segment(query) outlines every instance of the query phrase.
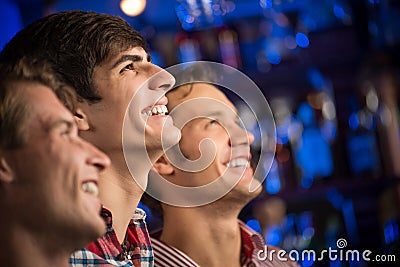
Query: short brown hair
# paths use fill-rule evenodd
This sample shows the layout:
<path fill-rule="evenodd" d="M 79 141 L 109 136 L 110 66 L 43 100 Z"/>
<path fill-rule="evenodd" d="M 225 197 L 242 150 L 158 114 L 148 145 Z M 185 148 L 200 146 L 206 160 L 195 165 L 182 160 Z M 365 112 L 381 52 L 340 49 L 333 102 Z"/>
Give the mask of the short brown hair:
<path fill-rule="evenodd" d="M 20 92 L 14 89 L 16 82 L 29 82 L 42 84 L 52 89 L 57 96 L 70 111 L 74 110 L 77 99 L 74 91 L 69 87 L 60 81 L 51 70 L 47 63 L 37 60 L 22 58 L 14 65 L 0 64 L 0 149 L 15 149 L 20 147 L 26 143 L 28 136 L 25 126 L 28 118 L 28 110 L 26 100 L 20 97 Z"/>

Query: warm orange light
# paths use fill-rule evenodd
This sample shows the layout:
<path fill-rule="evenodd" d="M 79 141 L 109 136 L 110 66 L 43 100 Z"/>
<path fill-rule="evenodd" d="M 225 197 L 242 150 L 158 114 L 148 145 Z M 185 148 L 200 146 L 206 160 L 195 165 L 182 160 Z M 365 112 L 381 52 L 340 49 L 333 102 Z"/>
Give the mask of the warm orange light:
<path fill-rule="evenodd" d="M 121 0 L 120 5 L 121 10 L 127 15 L 130 16 L 136 16 L 142 13 L 146 5 L 146 0 Z"/>

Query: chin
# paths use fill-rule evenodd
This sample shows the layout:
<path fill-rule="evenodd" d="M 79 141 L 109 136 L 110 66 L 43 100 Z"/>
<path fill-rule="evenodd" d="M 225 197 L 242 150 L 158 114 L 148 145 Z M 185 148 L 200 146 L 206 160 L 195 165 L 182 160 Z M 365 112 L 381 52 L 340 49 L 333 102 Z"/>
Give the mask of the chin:
<path fill-rule="evenodd" d="M 96 223 L 93 222 L 93 218 L 92 217 L 91 224 L 86 226 L 86 239 L 87 237 L 86 245 L 94 241 L 98 238 L 102 236 L 106 233 L 106 225 L 102 218 L 99 219 L 102 221 L 98 221 L 98 223 L 96 219 Z M 82 236 L 84 236 L 83 233 Z"/>
<path fill-rule="evenodd" d="M 181 131 L 177 128 L 174 126 L 170 126 L 172 127 L 165 128 L 163 129 L 162 136 L 162 147 L 164 151 L 168 150 L 170 148 L 175 145 L 180 141 L 181 137 Z"/>

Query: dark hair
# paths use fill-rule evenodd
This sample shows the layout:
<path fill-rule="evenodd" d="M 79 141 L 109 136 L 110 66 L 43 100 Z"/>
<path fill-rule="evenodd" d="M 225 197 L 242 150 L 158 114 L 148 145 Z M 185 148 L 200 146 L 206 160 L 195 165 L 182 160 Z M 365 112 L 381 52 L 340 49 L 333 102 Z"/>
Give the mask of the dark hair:
<path fill-rule="evenodd" d="M 29 58 L 34 57 L 49 62 L 52 69 L 63 81 L 74 88 L 79 96 L 89 102 L 96 102 L 102 99 L 94 86 L 93 75 L 94 68 L 102 63 L 109 57 L 137 46 L 144 48 L 146 51 L 146 44 L 144 38 L 123 19 L 115 16 L 93 12 L 77 11 L 66 11 L 53 14 L 38 20 L 28 26 L 19 32 L 4 48 L 0 54 L 0 62 L 6 63 L 10 65 L 14 65 L 23 57 Z"/>
<path fill-rule="evenodd" d="M 21 96 L 21 92 L 15 89 L 16 82 L 28 82 L 41 84 L 48 87 L 54 91 L 54 92 L 64 105 L 72 111 L 75 109 L 75 104 L 77 100 L 75 92 L 68 86 L 60 81 L 53 73 L 49 65 L 38 60 L 28 59 L 22 57 L 15 65 L 0 64 L 0 149 L 13 149 L 18 148 L 25 144 L 28 138 L 28 134 L 25 123 L 29 116 L 27 100 Z"/>

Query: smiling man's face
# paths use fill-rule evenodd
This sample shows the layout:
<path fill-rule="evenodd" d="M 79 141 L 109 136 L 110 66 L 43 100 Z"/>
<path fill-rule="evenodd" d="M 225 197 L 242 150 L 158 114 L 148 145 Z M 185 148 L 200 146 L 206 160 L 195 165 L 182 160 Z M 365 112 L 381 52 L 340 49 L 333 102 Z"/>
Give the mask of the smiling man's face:
<path fill-rule="evenodd" d="M 13 181 L 9 187 L 15 197 L 14 206 L 19 222 L 32 231 L 47 233 L 49 238 L 57 236 L 66 244 L 78 247 L 88 243 L 105 232 L 105 224 L 99 213 L 101 207 L 97 187 L 99 172 L 110 165 L 110 161 L 108 157 L 93 146 L 79 137 L 77 127 L 72 115 L 57 98 L 50 88 L 36 83 L 20 82 L 15 82 L 15 90 L 19 91 L 19 98 L 26 102 L 26 107 L 29 113 L 24 123 L 27 134 L 27 142 L 18 148 L 5 151 L 5 159 L 9 164 L 12 171 Z"/>
<path fill-rule="evenodd" d="M 102 64 L 96 67 L 93 75 L 94 87 L 102 98 L 98 103 L 90 104 L 85 103 L 80 106 L 88 118 L 90 130 L 81 132 L 82 137 L 96 145 L 109 155 L 122 153 L 122 132 L 125 115 L 129 118 L 132 127 L 126 132 L 130 135 L 131 145 L 128 149 L 133 150 L 143 145 L 144 139 L 147 152 L 152 160 L 156 160 L 158 156 L 162 154 L 161 135 L 163 130 L 175 137 L 170 141 L 176 143 L 179 139 L 179 130 L 173 126 L 171 118 L 165 114 L 167 101 L 165 94 L 175 83 L 173 76 L 159 67 L 151 63 L 148 55 L 142 47 L 136 47 L 111 57 Z"/>
<path fill-rule="evenodd" d="M 213 85 L 205 83 L 194 83 L 189 93 L 182 97 L 182 90 L 179 89 L 171 92 L 168 95 L 170 101 L 168 105 L 175 123 L 178 127 L 182 127 L 182 137 L 179 143 L 180 150 L 185 158 L 180 160 L 199 161 L 197 166 L 206 164 L 205 168 L 200 168 L 197 170 L 182 170 L 179 165 L 184 166 L 176 160 L 173 174 L 167 178 L 172 182 L 179 185 L 191 187 L 205 185 L 212 182 L 221 177 L 227 181 L 239 181 L 230 194 L 236 194 L 233 192 L 239 192 L 254 196 L 261 191 L 250 193 L 248 187 L 253 177 L 253 171 L 249 163 L 251 159 L 250 146 L 254 139 L 253 135 L 241 127 L 241 123 L 238 117 L 236 108 L 233 105 L 223 93 Z"/>

